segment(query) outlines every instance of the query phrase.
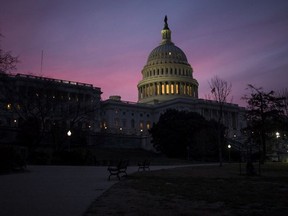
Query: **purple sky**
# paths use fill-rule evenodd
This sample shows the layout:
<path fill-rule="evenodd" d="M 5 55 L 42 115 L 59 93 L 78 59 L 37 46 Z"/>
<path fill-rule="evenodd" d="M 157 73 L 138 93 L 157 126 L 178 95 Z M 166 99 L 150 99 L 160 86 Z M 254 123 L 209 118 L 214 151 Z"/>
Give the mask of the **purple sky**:
<path fill-rule="evenodd" d="M 240 99 L 245 93 L 250 93 L 246 90 L 247 84 L 252 84 L 258 87 L 262 86 L 267 91 L 287 88 L 288 78 L 288 0 L 155 0 L 126 0 L 11 0 L 1 0 L 0 17 L 0 32 L 5 37 L 1 39 L 1 48 L 7 51 L 12 51 L 12 55 L 18 55 L 21 61 L 16 72 L 89 83 L 101 88 L 103 92 L 102 98 L 106 99 L 111 95 L 120 95 L 123 100 L 137 101 L 137 84 L 141 78 L 141 71 L 146 63 L 149 54 L 160 42 L 164 16 L 168 15 L 168 23 L 172 33 L 172 41 L 186 53 L 189 62 L 194 70 L 193 76 L 199 81 L 199 94 L 202 99 L 210 92 L 208 82 L 215 75 L 232 83 L 232 90 L 233 102 L 244 104 Z M 43 69 L 41 74 L 41 53 L 44 49 Z"/>

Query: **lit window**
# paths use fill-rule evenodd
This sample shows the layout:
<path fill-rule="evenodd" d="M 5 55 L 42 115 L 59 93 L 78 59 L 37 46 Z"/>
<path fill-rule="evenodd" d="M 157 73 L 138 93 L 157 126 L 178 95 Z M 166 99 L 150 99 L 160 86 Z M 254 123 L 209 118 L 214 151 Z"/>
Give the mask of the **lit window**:
<path fill-rule="evenodd" d="M 170 88 L 169 90 L 169 84 L 166 84 L 166 93 L 169 94 L 170 90 L 169 92 Z"/>
<path fill-rule="evenodd" d="M 150 122 L 147 122 L 146 128 L 149 129 L 150 129 Z"/>
<path fill-rule="evenodd" d="M 162 94 L 165 94 L 165 86 L 166 85 L 162 84 Z"/>

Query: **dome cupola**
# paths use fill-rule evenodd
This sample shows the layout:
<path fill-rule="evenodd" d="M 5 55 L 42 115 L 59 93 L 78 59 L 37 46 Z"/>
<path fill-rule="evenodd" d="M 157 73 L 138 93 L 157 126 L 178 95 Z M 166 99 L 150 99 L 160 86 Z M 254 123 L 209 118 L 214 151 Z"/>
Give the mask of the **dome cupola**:
<path fill-rule="evenodd" d="M 149 55 L 147 62 L 142 71 L 142 80 L 138 84 L 138 102 L 143 103 L 152 103 L 161 102 L 169 100 L 180 97 L 191 97 L 198 98 L 198 82 L 192 77 L 193 70 L 188 62 L 185 54 L 179 47 L 175 46 L 171 39 L 171 30 L 169 29 L 167 16 L 165 16 L 164 21 L 164 27 L 161 31 L 162 39 L 160 45 L 153 49 Z"/>

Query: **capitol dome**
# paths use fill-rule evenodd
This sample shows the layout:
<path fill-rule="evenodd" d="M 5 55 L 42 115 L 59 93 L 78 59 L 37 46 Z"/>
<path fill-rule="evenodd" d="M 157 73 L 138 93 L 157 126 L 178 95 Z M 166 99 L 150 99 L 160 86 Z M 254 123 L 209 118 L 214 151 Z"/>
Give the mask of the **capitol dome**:
<path fill-rule="evenodd" d="M 188 64 L 186 55 L 185 54 L 180 48 L 176 46 L 172 43 L 167 43 L 159 46 L 154 49 L 153 49 L 148 58 L 147 65 L 156 64 L 161 62 L 162 61 L 167 62 L 165 63 L 170 62 L 182 64 Z"/>
<path fill-rule="evenodd" d="M 192 77 L 193 70 L 189 63 L 185 54 L 179 47 L 175 46 L 171 39 L 171 31 L 168 26 L 167 19 L 165 15 L 164 23 L 164 27 L 161 32 L 162 36 L 162 40 L 159 46 L 153 49 L 149 55 L 147 62 L 142 71 L 142 80 L 138 84 L 138 102 L 143 103 L 157 103 L 181 97 L 189 97 L 198 98 L 198 82 Z"/>

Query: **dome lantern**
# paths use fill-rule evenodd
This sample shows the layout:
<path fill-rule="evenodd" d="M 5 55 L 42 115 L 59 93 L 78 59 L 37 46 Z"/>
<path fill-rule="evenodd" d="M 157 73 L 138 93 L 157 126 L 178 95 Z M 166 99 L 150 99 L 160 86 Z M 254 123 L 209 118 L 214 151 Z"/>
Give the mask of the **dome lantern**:
<path fill-rule="evenodd" d="M 168 19 L 167 16 L 165 16 L 164 21 L 164 27 L 162 31 L 161 32 L 162 36 L 162 40 L 161 45 L 164 44 L 170 43 L 173 44 L 171 40 L 171 31 L 168 26 L 168 21 L 167 23 Z"/>

